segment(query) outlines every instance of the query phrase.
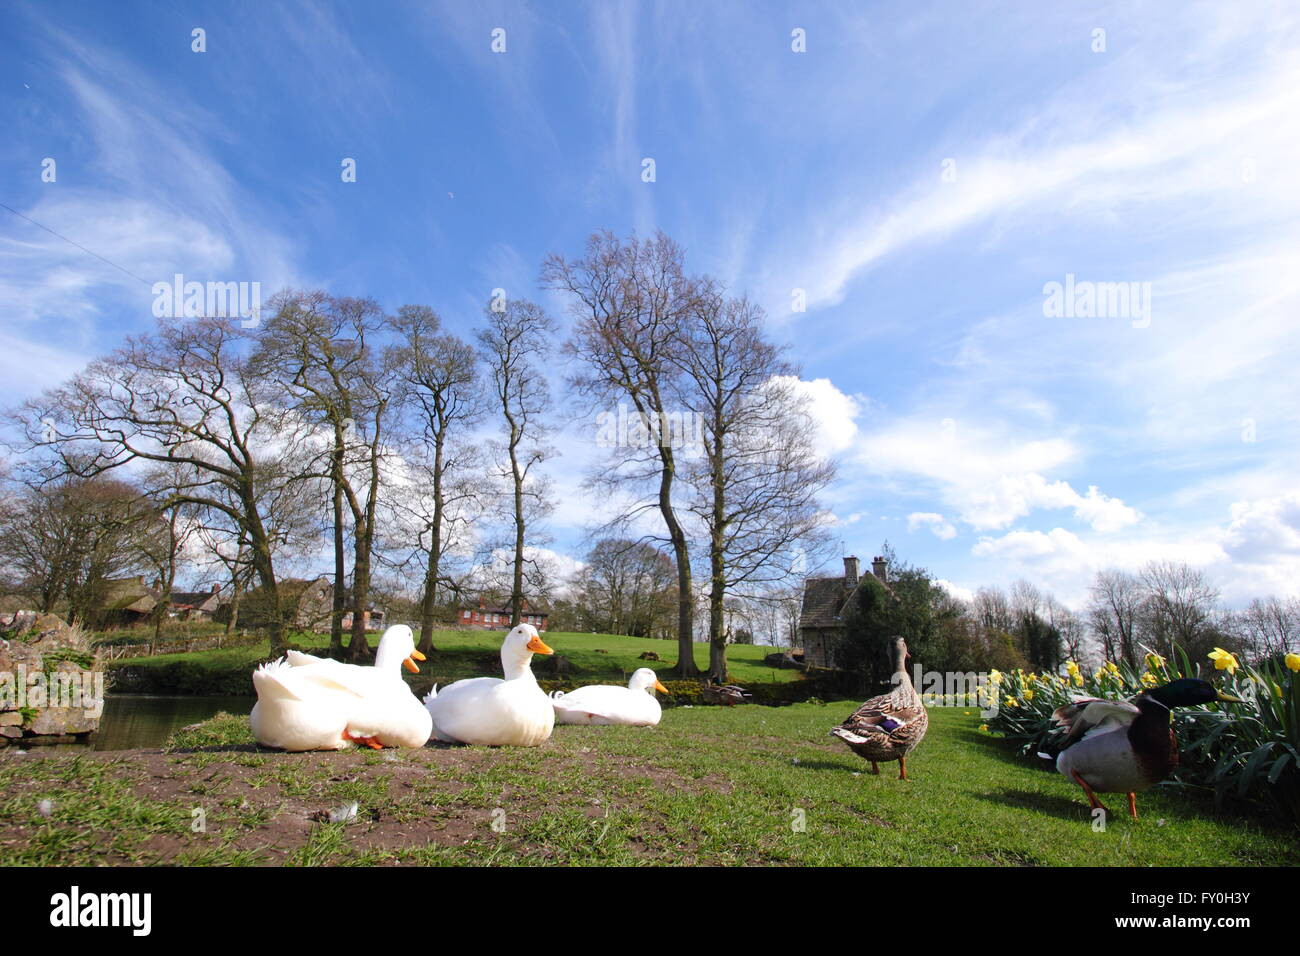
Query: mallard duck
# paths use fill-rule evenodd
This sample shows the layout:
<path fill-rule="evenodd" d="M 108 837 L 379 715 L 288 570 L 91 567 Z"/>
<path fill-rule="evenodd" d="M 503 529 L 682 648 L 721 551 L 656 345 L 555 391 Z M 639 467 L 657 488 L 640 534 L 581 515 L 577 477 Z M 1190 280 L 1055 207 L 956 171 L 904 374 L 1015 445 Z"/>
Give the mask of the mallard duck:
<path fill-rule="evenodd" d="M 1126 793 L 1132 819 L 1137 820 L 1136 795 L 1165 779 L 1179 764 L 1178 743 L 1170 722 L 1173 707 L 1196 706 L 1216 700 L 1240 703 L 1240 699 L 1217 690 L 1207 681 L 1184 677 L 1126 700 L 1080 699 L 1057 709 L 1053 714 L 1058 726 L 1067 730 L 1055 760 L 1058 771 L 1082 787 L 1093 809 L 1104 808 L 1095 793 Z M 1050 760 L 1050 754 L 1039 754 Z"/>
<path fill-rule="evenodd" d="M 422 747 L 428 740 L 433 726 L 430 717 L 401 676 L 402 667 L 418 673 L 416 662 L 425 658 L 415 647 L 412 630 L 403 624 L 388 629 L 381 638 L 374 666 L 353 665 L 291 651 L 284 658 L 261 666 L 252 676 L 258 699 L 249 717 L 255 738 L 265 746 L 291 751 L 342 749 L 355 741 L 379 750 L 384 747 Z"/>
<path fill-rule="evenodd" d="M 923 739 L 928 728 L 928 714 L 906 671 L 907 651 L 905 642 L 901 637 L 895 639 L 892 647 L 894 688 L 891 692 L 868 700 L 838 727 L 829 733 L 842 740 L 859 756 L 871 762 L 873 773 L 879 774 L 878 763 L 896 760 L 900 763 L 900 779 L 907 780 L 906 757 Z"/>
<path fill-rule="evenodd" d="M 439 691 L 436 685 L 424 701 L 433 722 L 433 736 L 442 741 L 487 746 L 536 746 L 548 739 L 553 729 L 555 714 L 551 699 L 541 690 L 531 669 L 531 659 L 535 653 L 552 654 L 552 649 L 544 643 L 533 626 L 521 623 L 507 634 L 500 650 L 504 679 L 483 677 L 458 681 Z"/>
<path fill-rule="evenodd" d="M 733 706 L 744 701 L 752 695 L 741 687 L 729 684 L 708 683 L 704 686 L 703 691 L 705 699 L 712 703 L 728 706 Z"/>
<path fill-rule="evenodd" d="M 656 726 L 661 718 L 662 709 L 654 695 L 655 691 L 668 692 L 651 668 L 640 668 L 631 675 L 627 687 L 607 685 L 588 685 L 567 693 L 557 692 L 551 696 L 557 722 L 563 724 L 580 724 Z"/>

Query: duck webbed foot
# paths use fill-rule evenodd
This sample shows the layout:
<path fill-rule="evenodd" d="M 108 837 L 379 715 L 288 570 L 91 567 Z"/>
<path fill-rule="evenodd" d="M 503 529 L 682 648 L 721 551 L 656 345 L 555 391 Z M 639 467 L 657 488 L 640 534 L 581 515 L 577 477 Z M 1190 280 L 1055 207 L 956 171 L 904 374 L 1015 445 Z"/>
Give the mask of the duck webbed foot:
<path fill-rule="evenodd" d="M 357 736 L 353 735 L 349 732 L 345 731 L 343 735 L 345 739 L 362 744 L 374 750 L 383 750 L 383 744 L 379 741 L 377 737 Z"/>

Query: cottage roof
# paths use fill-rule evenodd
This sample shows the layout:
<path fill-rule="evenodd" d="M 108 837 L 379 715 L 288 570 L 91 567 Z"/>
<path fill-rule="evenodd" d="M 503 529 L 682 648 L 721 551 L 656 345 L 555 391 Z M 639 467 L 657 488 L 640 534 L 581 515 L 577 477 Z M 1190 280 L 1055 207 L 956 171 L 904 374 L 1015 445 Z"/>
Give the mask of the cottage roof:
<path fill-rule="evenodd" d="M 845 587 L 843 576 L 837 577 L 810 578 L 805 581 L 802 606 L 799 622 L 799 628 L 821 628 L 842 626 L 839 616 L 849 592 Z"/>
<path fill-rule="evenodd" d="M 171 602 L 174 606 L 200 608 L 212 601 L 220 598 L 220 593 L 209 590 L 197 592 L 171 592 Z"/>

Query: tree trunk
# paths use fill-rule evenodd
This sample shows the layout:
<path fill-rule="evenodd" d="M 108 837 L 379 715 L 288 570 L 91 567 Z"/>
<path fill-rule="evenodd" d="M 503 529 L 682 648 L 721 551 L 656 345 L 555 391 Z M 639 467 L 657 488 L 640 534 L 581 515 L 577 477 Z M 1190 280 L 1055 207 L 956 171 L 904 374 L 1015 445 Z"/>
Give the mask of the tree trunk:
<path fill-rule="evenodd" d="M 344 524 L 344 495 L 342 485 L 342 446 L 336 446 L 332 468 L 333 508 L 334 583 L 331 608 L 330 657 L 342 657 L 343 643 L 342 619 L 345 611 L 345 586 L 346 582 Z"/>
<path fill-rule="evenodd" d="M 271 657 L 281 657 L 286 651 L 286 629 L 282 612 L 278 584 L 275 578 L 269 550 L 263 541 L 256 541 L 251 545 L 252 559 L 255 573 L 259 583 L 268 599 L 270 620 L 268 626 Z"/>
<path fill-rule="evenodd" d="M 354 556 L 352 591 L 352 616 L 351 637 L 349 645 L 349 655 L 354 661 L 368 656 L 370 652 L 366 627 L 366 610 L 370 580 L 370 563 L 369 528 L 360 526 L 355 531 L 357 541 Z"/>
<path fill-rule="evenodd" d="M 523 567 L 524 557 L 525 523 L 522 511 L 523 504 L 522 479 L 516 477 L 515 499 L 516 512 L 515 523 L 515 549 L 511 605 L 511 628 L 520 624 L 523 599 Z"/>
<path fill-rule="evenodd" d="M 225 637 L 230 638 L 233 634 L 237 625 L 237 620 L 241 595 L 241 590 L 237 574 L 232 576 L 232 594 L 229 609 L 229 616 L 225 630 Z"/>
<path fill-rule="evenodd" d="M 669 449 L 664 449 L 665 464 L 661 474 L 659 497 L 659 508 L 667 526 L 677 566 L 678 588 L 678 660 L 672 672 L 680 679 L 695 679 L 701 673 L 694 660 L 693 637 L 693 604 L 692 581 L 688 543 L 684 531 L 676 517 L 671 498 L 671 491 L 675 468 L 673 458 Z"/>
<path fill-rule="evenodd" d="M 442 544 L 442 523 L 445 504 L 442 489 L 444 458 L 443 436 L 440 432 L 435 440 L 433 479 L 433 500 L 434 510 L 432 520 L 430 548 L 427 564 L 421 613 L 421 635 L 417 649 L 427 655 L 436 650 L 433 643 L 433 633 Z"/>
<path fill-rule="evenodd" d="M 710 652 L 709 677 L 723 683 L 727 682 L 726 635 L 724 614 L 725 608 L 725 568 L 720 546 L 715 540 L 711 545 L 710 616 L 709 628 Z"/>
<path fill-rule="evenodd" d="M 726 463 L 721 445 L 724 433 L 720 414 L 715 413 L 713 434 L 715 443 L 710 456 L 711 481 L 712 487 L 710 550 L 710 620 L 709 629 L 710 651 L 709 677 L 721 683 L 727 682 L 725 611 L 726 581 L 726 509 L 725 476 L 720 472 Z"/>
<path fill-rule="evenodd" d="M 439 559 L 438 555 L 439 537 L 436 529 L 433 534 L 434 549 L 429 553 L 425 579 L 424 593 L 421 608 L 421 634 L 417 649 L 426 655 L 436 651 L 433 642 L 433 633 L 435 622 L 436 596 L 436 584 L 439 573 Z"/>

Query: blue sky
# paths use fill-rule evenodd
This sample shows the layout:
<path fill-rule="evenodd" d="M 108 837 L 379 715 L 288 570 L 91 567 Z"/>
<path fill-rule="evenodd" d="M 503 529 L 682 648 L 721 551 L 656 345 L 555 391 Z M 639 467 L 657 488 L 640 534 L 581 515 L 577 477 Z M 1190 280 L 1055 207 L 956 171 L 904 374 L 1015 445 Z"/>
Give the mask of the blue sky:
<path fill-rule="evenodd" d="M 575 255 L 591 230 L 666 231 L 686 247 L 690 268 L 715 274 L 766 307 L 773 337 L 789 343 L 842 474 L 828 498 L 845 549 L 869 559 L 883 539 L 960 590 L 1027 577 L 1077 605 L 1094 570 L 1168 558 L 1206 567 L 1231 601 L 1300 589 L 1299 375 L 1300 257 L 1300 10 L 1286 3 L 467 4 L 9 3 L 0 10 L 0 201 L 150 282 L 173 275 L 301 286 L 434 306 L 454 330 L 468 332 L 492 288 L 537 299 L 562 318 L 563 303 L 535 287 L 539 260 L 551 250 Z M 0 208 L 0 403 L 29 395 L 151 324 L 149 287 Z M 1046 317 L 1045 284 L 1077 281 L 1150 283 L 1148 316 Z M 554 550 L 575 557 L 588 510 L 577 485 L 594 456 L 588 432 L 565 429 L 551 473 L 565 499 L 553 520 Z M 357 160 L 357 182 L 340 181 L 343 158 Z M 44 158 L 56 159 L 57 181 L 41 182 Z M 206 30 L 206 53 L 190 50 L 195 27 Z M 491 51 L 493 29 L 505 30 L 506 52 Z M 641 181 L 644 158 L 655 160 L 656 182 Z M 804 30 L 807 52 L 792 51 L 793 30 Z"/>

